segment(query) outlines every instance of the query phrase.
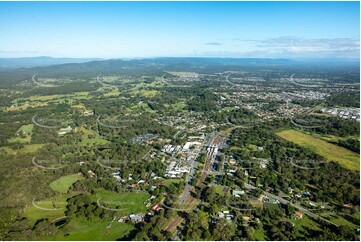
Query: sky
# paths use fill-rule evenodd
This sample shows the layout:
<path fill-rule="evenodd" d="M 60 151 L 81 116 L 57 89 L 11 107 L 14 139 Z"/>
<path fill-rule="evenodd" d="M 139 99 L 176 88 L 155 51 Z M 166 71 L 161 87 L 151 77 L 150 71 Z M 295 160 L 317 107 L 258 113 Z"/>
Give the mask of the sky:
<path fill-rule="evenodd" d="M 360 2 L 0 2 L 0 57 L 26 57 L 41 56 L 87 58 L 127 58 L 162 57 L 221 57 L 262 58 L 360 58 Z"/>

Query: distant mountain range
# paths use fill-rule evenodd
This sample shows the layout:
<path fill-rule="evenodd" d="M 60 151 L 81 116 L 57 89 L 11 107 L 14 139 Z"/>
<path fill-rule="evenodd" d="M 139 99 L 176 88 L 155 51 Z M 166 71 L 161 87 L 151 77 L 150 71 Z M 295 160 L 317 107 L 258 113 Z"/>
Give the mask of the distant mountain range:
<path fill-rule="evenodd" d="M 205 66 L 203 65 L 211 66 L 215 65 L 220 66 L 278 66 L 305 65 L 309 64 L 314 65 L 351 65 L 359 65 L 359 60 L 353 59 L 287 59 L 265 58 L 230 58 L 182 57 L 170 57 L 127 59 L 112 59 L 90 58 L 57 58 L 43 56 L 39 57 L 9 58 L 0 58 L 0 70 L 38 67 L 59 65 L 66 64 L 85 64 L 79 69 L 99 67 L 121 66 L 133 63 L 148 65 L 153 66 L 158 65 L 162 66 L 185 65 L 196 67 Z M 68 68 L 69 66 L 60 67 L 57 68 Z"/>
<path fill-rule="evenodd" d="M 13 58 L 0 58 L 0 69 L 4 70 L 5 69 L 29 68 L 31 67 L 46 66 L 63 64 L 72 63 L 81 63 L 88 62 L 96 60 L 103 60 L 99 58 L 57 58 L 41 56 L 42 57 L 35 57 Z"/>

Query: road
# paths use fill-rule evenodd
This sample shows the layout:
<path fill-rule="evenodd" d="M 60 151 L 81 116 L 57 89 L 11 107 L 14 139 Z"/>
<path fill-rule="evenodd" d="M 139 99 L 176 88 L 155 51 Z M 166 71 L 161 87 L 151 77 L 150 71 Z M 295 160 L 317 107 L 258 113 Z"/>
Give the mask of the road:
<path fill-rule="evenodd" d="M 323 221 L 327 223 L 335 226 L 337 227 L 339 226 L 326 219 L 304 208 L 299 205 L 293 203 L 281 197 L 271 193 L 267 192 L 255 187 L 255 186 L 249 184 L 245 184 L 245 187 L 248 189 L 257 189 L 262 191 L 264 195 L 265 195 L 271 198 L 277 199 L 281 203 L 287 205 L 287 204 L 297 209 L 307 215 L 316 219 L 322 220 Z"/>
<path fill-rule="evenodd" d="M 180 199 L 181 203 L 181 209 L 179 210 L 187 211 L 191 208 L 195 200 L 195 198 L 191 196 L 190 197 L 190 192 L 193 188 L 193 186 L 190 186 L 187 182 L 187 185 Z M 197 185 L 199 185 L 204 182 L 204 181 L 207 176 L 208 171 L 211 166 L 211 160 L 208 156 L 206 162 L 202 171 L 201 178 L 198 180 Z M 182 219 L 183 218 L 177 215 L 172 221 L 169 225 L 169 226 L 164 229 L 167 231 L 173 231 L 176 227 L 181 221 Z M 202 146 L 199 151 L 198 154 L 204 149 L 202 148 L 209 146 L 214 139 L 212 139 L 212 134 L 210 137 L 205 139 L 205 140 L 202 144 Z M 194 177 L 193 176 L 196 165 L 196 157 L 192 164 L 192 173 L 190 172 L 185 180 L 189 180 Z"/>
<path fill-rule="evenodd" d="M 226 77 L 226 82 L 230 84 L 235 87 L 240 87 L 240 85 L 238 84 L 232 83 L 229 79 L 229 75 L 232 73 L 229 73 Z"/>

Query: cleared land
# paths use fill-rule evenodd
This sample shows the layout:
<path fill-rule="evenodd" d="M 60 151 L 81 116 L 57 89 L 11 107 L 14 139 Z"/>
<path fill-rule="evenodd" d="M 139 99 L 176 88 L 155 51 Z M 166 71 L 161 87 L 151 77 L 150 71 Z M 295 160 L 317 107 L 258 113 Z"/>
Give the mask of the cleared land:
<path fill-rule="evenodd" d="M 109 191 L 102 189 L 98 189 L 95 194 L 91 196 L 92 200 L 96 202 L 99 201 L 99 204 L 104 207 L 110 209 L 117 209 L 117 215 L 120 216 L 128 215 L 134 213 L 145 213 L 148 209 L 144 203 L 150 196 L 147 192 L 126 192 L 120 193 Z"/>
<path fill-rule="evenodd" d="M 309 149 L 322 156 L 330 161 L 332 160 L 338 162 L 346 168 L 353 170 L 359 170 L 360 158 L 359 154 L 353 152 L 344 148 L 330 143 L 323 140 L 296 130 L 283 130 L 285 131 L 278 132 L 277 135 L 289 141 L 297 144 L 301 146 Z"/>
<path fill-rule="evenodd" d="M 44 146 L 44 144 L 25 144 L 23 148 L 19 149 L 13 149 L 10 147 L 3 147 L 3 152 L 4 150 L 5 154 L 14 155 L 28 153 L 34 153 L 38 151 L 38 150 Z"/>
<path fill-rule="evenodd" d="M 58 218 L 62 217 L 65 215 L 64 213 L 66 209 L 66 204 L 67 204 L 66 200 L 70 197 L 70 195 L 68 196 L 62 196 L 54 198 L 50 198 L 43 200 L 38 201 L 36 200 L 33 201 L 33 204 L 29 205 L 29 207 L 25 209 L 25 215 L 28 219 L 31 224 L 35 224 L 36 221 L 43 218 L 47 218 L 51 221 Z"/>
<path fill-rule="evenodd" d="M 133 225 L 126 223 L 118 223 L 115 221 L 106 221 L 99 219 L 94 220 L 90 221 L 84 218 L 74 218 L 67 224 L 59 230 L 55 236 L 48 236 L 41 239 L 46 240 L 71 240 L 75 241 L 84 240 L 92 241 L 96 240 L 100 241 L 104 240 L 109 241 L 114 241 L 123 237 L 127 235 L 134 229 Z"/>
<path fill-rule="evenodd" d="M 80 174 L 75 174 L 71 175 L 63 176 L 56 180 L 51 183 L 50 182 L 50 187 L 55 191 L 61 193 L 65 193 L 68 191 L 72 184 L 79 180 L 84 179 L 84 177 Z"/>
<path fill-rule="evenodd" d="M 32 131 L 34 127 L 34 125 L 32 124 L 27 124 L 29 125 L 24 125 L 19 128 L 16 133 L 16 137 L 9 139 L 9 142 L 14 143 L 18 142 L 21 143 L 29 143 L 31 140 Z"/>

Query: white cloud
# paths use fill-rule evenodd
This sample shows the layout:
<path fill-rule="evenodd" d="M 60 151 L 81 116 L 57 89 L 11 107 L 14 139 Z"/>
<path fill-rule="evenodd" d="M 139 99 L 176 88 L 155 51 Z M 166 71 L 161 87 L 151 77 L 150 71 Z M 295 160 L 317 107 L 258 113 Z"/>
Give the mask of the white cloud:
<path fill-rule="evenodd" d="M 360 52 L 360 39 L 340 38 L 307 39 L 289 36 L 283 36 L 285 37 L 274 38 L 263 40 L 249 40 L 233 39 L 223 45 L 224 49 L 217 51 L 204 51 L 203 54 L 210 56 L 215 56 L 220 55 L 230 57 L 254 57 L 293 58 L 359 58 Z"/>

